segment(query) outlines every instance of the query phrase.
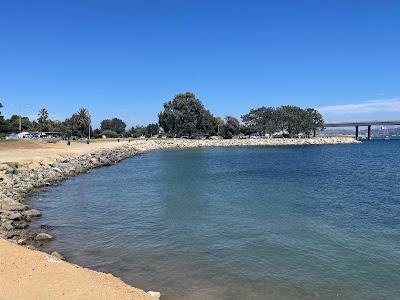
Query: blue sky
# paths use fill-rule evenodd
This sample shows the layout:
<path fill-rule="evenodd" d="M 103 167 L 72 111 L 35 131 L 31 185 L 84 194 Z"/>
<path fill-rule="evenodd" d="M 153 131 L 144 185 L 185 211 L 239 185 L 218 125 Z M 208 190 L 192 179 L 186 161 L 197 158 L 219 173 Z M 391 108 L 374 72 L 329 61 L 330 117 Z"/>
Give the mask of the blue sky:
<path fill-rule="evenodd" d="M 110 1 L 0 1 L 0 102 L 4 104 L 3 114 L 8 115 L 21 113 L 35 118 L 39 107 L 47 107 L 52 118 L 63 119 L 82 107 L 89 108 L 96 126 L 102 119 L 118 116 L 131 125 L 155 122 L 163 103 L 179 92 L 193 91 L 214 114 L 222 117 L 228 114 L 239 116 L 254 107 L 289 104 L 319 108 L 327 121 L 363 119 L 400 118 L 400 1 L 299 1 L 187 1 Z"/>

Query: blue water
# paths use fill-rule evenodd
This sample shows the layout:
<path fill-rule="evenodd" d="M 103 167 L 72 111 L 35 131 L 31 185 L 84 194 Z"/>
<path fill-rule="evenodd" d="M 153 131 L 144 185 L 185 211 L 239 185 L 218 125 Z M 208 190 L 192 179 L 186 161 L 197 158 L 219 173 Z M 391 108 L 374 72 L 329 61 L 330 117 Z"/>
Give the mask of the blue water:
<path fill-rule="evenodd" d="M 288 147 L 207 148 L 156 151 L 129 159 L 111 167 L 98 169 L 70 179 L 56 187 L 52 187 L 32 197 L 31 205 L 43 211 L 43 216 L 33 223 L 33 227 L 45 224 L 55 227 L 51 232 L 57 239 L 47 246 L 64 254 L 70 261 L 91 268 L 115 274 L 126 282 L 146 290 L 158 290 L 167 299 L 400 299 L 400 141 L 372 141 L 357 145 L 339 145 Z"/>

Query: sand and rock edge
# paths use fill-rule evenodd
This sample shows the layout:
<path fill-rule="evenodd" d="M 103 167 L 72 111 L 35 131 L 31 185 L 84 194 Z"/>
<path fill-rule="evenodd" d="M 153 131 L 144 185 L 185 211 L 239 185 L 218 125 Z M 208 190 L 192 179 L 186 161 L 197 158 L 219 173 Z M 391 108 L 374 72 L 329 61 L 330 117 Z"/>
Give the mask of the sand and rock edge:
<path fill-rule="evenodd" d="M 340 144 L 352 144 L 360 143 L 352 138 L 342 137 L 334 138 L 288 139 L 221 140 L 184 140 L 180 139 L 168 140 L 154 140 L 150 139 L 146 141 L 121 142 L 121 146 L 108 148 L 105 144 L 105 148 L 82 154 L 65 155 L 50 162 L 35 161 L 25 162 L 11 162 L 0 164 L 0 237 L 20 245 L 24 245 L 30 249 L 37 250 L 45 243 L 51 241 L 54 237 L 46 231 L 46 226 L 42 228 L 44 232 L 36 232 L 28 230 L 29 222 L 34 218 L 40 217 L 41 212 L 29 206 L 26 201 L 29 196 L 38 189 L 53 185 L 68 178 L 98 167 L 109 166 L 125 159 L 144 152 L 158 149 L 175 148 L 214 147 L 257 146 L 282 146 Z M 60 253 L 52 252 L 51 256 L 57 260 L 64 259 Z"/>

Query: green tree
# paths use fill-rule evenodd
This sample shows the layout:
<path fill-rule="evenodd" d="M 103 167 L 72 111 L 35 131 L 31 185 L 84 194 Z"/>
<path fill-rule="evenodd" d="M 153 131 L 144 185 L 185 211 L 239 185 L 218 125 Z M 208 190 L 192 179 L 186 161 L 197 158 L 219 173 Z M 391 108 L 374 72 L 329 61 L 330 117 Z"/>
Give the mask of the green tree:
<path fill-rule="evenodd" d="M 202 127 L 200 131 L 203 135 L 204 134 L 211 136 L 218 134 L 219 128 L 224 123 L 222 119 L 218 117 L 214 117 L 210 112 L 211 111 L 207 110 L 204 113 L 203 118 Z"/>
<path fill-rule="evenodd" d="M 65 123 L 57 120 L 48 120 L 47 123 L 48 130 L 52 132 L 56 132 L 65 133 L 66 129 Z"/>
<path fill-rule="evenodd" d="M 304 118 L 306 118 L 306 114 L 305 110 L 301 109 L 300 107 L 289 105 L 285 105 L 277 108 L 277 122 L 282 132 L 286 132 L 290 137 L 295 137 L 298 133 L 304 132 L 303 123 Z"/>
<path fill-rule="evenodd" d="M 209 134 L 209 131 L 214 131 L 215 124 L 212 125 L 212 116 L 210 112 L 206 110 L 204 106 L 200 100 L 196 98 L 194 94 L 190 92 L 176 95 L 173 100 L 164 103 L 164 110 L 158 114 L 159 124 L 163 129 L 165 133 L 178 136 L 191 136 L 201 134 Z"/>
<path fill-rule="evenodd" d="M 246 126 L 262 134 L 263 135 L 267 132 L 270 136 L 279 129 L 278 122 L 277 110 L 271 107 L 264 107 L 255 109 L 251 109 L 249 113 L 242 116 L 241 117 Z"/>
<path fill-rule="evenodd" d="M 132 127 L 130 131 L 131 136 L 137 138 L 142 136 L 146 136 L 147 134 L 147 128 L 145 126 L 137 125 L 136 127 Z"/>
<path fill-rule="evenodd" d="M 308 135 L 315 130 L 323 129 L 323 121 L 322 117 L 318 111 L 312 108 L 303 109 L 299 107 L 291 105 L 287 105 L 276 108 L 268 107 L 263 107 L 250 110 L 250 112 L 242 116 L 242 120 L 247 128 L 242 128 L 242 132 L 250 132 L 250 131 L 262 133 L 269 133 L 271 136 L 274 132 L 281 131 L 288 136 L 293 137 L 303 133 Z"/>
<path fill-rule="evenodd" d="M 48 130 L 47 125 L 48 115 L 48 111 L 44 108 L 43 108 L 39 110 L 38 115 L 38 120 L 39 130 L 42 131 L 46 131 Z"/>
<path fill-rule="evenodd" d="M 123 120 L 116 118 L 112 118 L 114 119 L 107 119 L 102 121 L 100 127 L 101 130 L 103 131 L 107 130 L 111 130 L 117 133 L 117 134 L 121 134 L 125 131 L 126 127 L 126 123 L 122 121 Z"/>
<path fill-rule="evenodd" d="M 30 131 L 32 128 L 32 124 L 29 119 L 28 117 L 22 117 L 18 115 L 12 115 L 11 118 L 6 121 L 8 124 L 8 126 L 6 126 L 8 133 L 15 132 L 20 132 L 19 127 L 21 121 L 21 131 L 26 131 Z"/>
<path fill-rule="evenodd" d="M 108 138 L 116 138 L 120 136 L 118 133 L 112 130 L 105 130 L 101 132 L 101 135 L 105 135 Z"/>
<path fill-rule="evenodd" d="M 316 110 L 312 108 L 308 108 L 304 111 L 306 111 L 306 116 L 303 122 L 303 130 L 309 137 L 312 132 L 314 136 L 316 132 L 316 131 L 325 129 L 324 128 L 324 121 L 322 115 Z"/>
<path fill-rule="evenodd" d="M 88 110 L 84 108 L 82 108 L 74 115 L 75 117 L 76 125 L 77 125 L 82 137 L 88 136 L 90 128 L 91 118 L 90 114 Z"/>
<path fill-rule="evenodd" d="M 235 118 L 231 116 L 227 116 L 225 119 L 225 123 L 223 124 L 222 131 L 222 136 L 226 139 L 231 139 L 234 135 L 238 135 L 240 132 L 240 125 L 239 121 Z"/>
<path fill-rule="evenodd" d="M 157 135 L 159 132 L 159 128 L 158 124 L 148 124 L 146 128 L 146 135 L 150 136 Z"/>

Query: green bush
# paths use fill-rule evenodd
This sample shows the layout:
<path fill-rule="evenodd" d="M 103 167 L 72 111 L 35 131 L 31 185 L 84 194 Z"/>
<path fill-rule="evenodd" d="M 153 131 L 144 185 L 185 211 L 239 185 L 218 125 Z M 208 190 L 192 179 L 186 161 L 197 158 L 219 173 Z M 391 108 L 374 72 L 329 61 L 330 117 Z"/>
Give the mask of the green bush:
<path fill-rule="evenodd" d="M 119 136 L 115 131 L 109 130 L 106 130 L 104 131 L 101 132 L 102 137 L 104 135 L 108 138 L 118 138 Z"/>

